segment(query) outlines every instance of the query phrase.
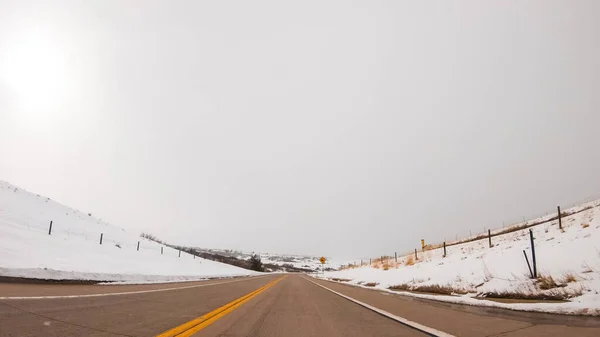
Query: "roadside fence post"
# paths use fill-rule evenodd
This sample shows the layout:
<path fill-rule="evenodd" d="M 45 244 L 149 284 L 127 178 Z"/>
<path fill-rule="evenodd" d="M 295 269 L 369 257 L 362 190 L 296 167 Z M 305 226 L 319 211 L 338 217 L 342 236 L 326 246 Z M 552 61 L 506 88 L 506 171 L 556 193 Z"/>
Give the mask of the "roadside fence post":
<path fill-rule="evenodd" d="M 443 242 L 443 248 L 444 252 L 443 257 L 446 257 L 446 242 Z"/>
<path fill-rule="evenodd" d="M 414 252 L 415 256 L 415 261 L 418 260 L 417 250 L 416 248 Z"/>
<path fill-rule="evenodd" d="M 103 238 L 103 234 L 102 232 L 100 236 L 100 240 L 99 244 L 102 245 Z"/>
<path fill-rule="evenodd" d="M 163 253 L 163 248 L 165 247 L 161 247 L 161 256 Z"/>
<path fill-rule="evenodd" d="M 397 252 L 395 252 L 395 260 L 396 264 L 398 261 L 397 256 Z"/>
<path fill-rule="evenodd" d="M 535 249 L 533 233 L 531 229 L 529 229 L 530 238 L 531 244 L 532 254 L 533 272 L 534 278 L 537 278 L 537 265 L 536 260 Z"/>
<path fill-rule="evenodd" d="M 181 255 L 181 250 L 179 250 L 179 256 L 178 257 L 182 256 Z"/>
<path fill-rule="evenodd" d="M 533 272 L 531 268 L 530 262 L 529 261 L 525 250 L 523 250 L 523 253 L 527 263 L 531 276 L 531 278 L 535 278 L 533 276 Z"/>
<path fill-rule="evenodd" d="M 489 248 L 492 248 L 491 234 L 491 230 L 489 228 L 488 230 L 488 234 L 489 244 Z"/>
<path fill-rule="evenodd" d="M 558 215 L 559 229 L 562 229 L 562 221 L 561 217 L 562 219 L 561 213 L 560 206 L 557 206 Z"/>
<path fill-rule="evenodd" d="M 48 234 L 49 235 L 51 235 L 53 221 L 50 221 L 49 229 Z"/>

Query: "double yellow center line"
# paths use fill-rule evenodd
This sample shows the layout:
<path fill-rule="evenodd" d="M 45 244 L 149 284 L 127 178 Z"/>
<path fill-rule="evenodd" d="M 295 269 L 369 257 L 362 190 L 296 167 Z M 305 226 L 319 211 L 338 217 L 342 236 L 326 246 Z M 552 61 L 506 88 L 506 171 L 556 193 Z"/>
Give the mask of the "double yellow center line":
<path fill-rule="evenodd" d="M 224 316 L 231 312 L 243 304 L 267 289 L 274 285 L 286 276 L 283 276 L 254 291 L 235 300 L 202 316 L 160 334 L 156 337 L 185 337 L 190 336 L 199 331 L 205 328 Z"/>

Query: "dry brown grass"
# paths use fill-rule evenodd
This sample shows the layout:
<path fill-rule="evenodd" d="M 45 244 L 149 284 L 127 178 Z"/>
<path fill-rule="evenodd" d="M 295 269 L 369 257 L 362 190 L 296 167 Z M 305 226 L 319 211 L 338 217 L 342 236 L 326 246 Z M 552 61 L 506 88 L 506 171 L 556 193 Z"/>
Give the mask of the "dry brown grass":
<path fill-rule="evenodd" d="M 361 265 L 358 264 L 350 263 L 346 265 L 341 265 L 339 269 L 340 270 L 345 270 L 357 268 Z"/>
<path fill-rule="evenodd" d="M 577 281 L 577 277 L 571 273 L 566 273 L 563 275 L 563 279 L 562 281 L 563 283 L 567 283 L 576 282 Z"/>
<path fill-rule="evenodd" d="M 383 270 L 385 271 L 389 270 L 390 267 L 388 263 L 387 262 L 383 264 Z"/>
<path fill-rule="evenodd" d="M 365 283 L 364 286 L 370 287 L 374 287 L 378 285 L 380 283 L 374 282 L 368 282 L 370 283 Z"/>
<path fill-rule="evenodd" d="M 331 278 L 330 280 L 338 282 L 347 282 L 351 281 L 351 279 L 337 278 Z"/>
<path fill-rule="evenodd" d="M 575 290 L 569 293 L 561 289 L 554 289 L 554 290 L 541 293 L 533 293 L 526 291 L 516 291 L 508 292 L 510 291 L 498 292 L 490 292 L 478 295 L 478 297 L 495 298 L 505 299 L 526 300 L 543 300 L 564 301 L 570 298 L 582 295 L 583 290 Z"/>
<path fill-rule="evenodd" d="M 445 285 L 434 284 L 436 285 L 424 285 L 413 287 L 413 291 L 432 293 L 439 294 L 449 295 L 454 294 L 465 294 L 468 292 L 463 289 L 458 289 L 454 288 L 449 285 L 443 286 Z"/>
<path fill-rule="evenodd" d="M 407 291 L 411 290 L 409 285 L 407 284 L 397 284 L 399 285 L 394 285 L 389 287 L 388 289 L 393 290 L 398 290 Z"/>
<path fill-rule="evenodd" d="M 449 285 L 441 285 L 437 284 L 431 285 L 414 285 L 412 286 L 408 284 L 397 284 L 399 285 L 394 285 L 387 288 L 391 290 L 402 291 L 411 291 L 427 293 L 447 295 L 458 294 L 465 294 L 468 292 L 463 289 L 454 288 Z"/>
<path fill-rule="evenodd" d="M 406 267 L 407 266 L 411 266 L 414 265 L 414 259 L 412 255 L 411 255 L 409 256 L 408 256 L 405 262 Z"/>
<path fill-rule="evenodd" d="M 537 280 L 537 284 L 539 288 L 539 289 L 546 290 L 553 289 L 558 287 L 558 285 L 552 277 L 553 276 L 547 275 L 540 275 Z"/>
<path fill-rule="evenodd" d="M 584 224 L 581 224 L 582 228 L 588 228 L 590 225 L 586 223 L 582 223 Z"/>

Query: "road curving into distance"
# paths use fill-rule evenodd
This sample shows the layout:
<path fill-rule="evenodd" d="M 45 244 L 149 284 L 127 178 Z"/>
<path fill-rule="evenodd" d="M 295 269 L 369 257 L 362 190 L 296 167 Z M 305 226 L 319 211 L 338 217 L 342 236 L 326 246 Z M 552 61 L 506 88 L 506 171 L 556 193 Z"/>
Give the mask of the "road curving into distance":
<path fill-rule="evenodd" d="M 162 337 L 181 336 L 324 336 L 328 337 L 345 336 L 471 336 L 475 337 L 488 336 L 600 336 L 600 320 L 544 314 L 535 314 L 444 304 L 314 279 L 306 275 L 292 274 L 270 274 L 265 276 L 172 284 L 134 285 L 64 285 L 0 284 L 0 336 L 158 336 Z"/>

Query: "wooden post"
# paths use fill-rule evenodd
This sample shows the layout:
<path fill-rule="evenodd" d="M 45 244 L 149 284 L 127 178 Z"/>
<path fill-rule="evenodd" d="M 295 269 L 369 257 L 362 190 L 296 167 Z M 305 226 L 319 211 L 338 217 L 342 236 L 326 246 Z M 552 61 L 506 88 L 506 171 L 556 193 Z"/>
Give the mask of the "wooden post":
<path fill-rule="evenodd" d="M 163 253 L 163 248 L 165 247 L 161 247 L 161 256 Z"/>
<path fill-rule="evenodd" d="M 369 259 L 369 265 L 372 265 L 372 259 Z"/>
<path fill-rule="evenodd" d="M 561 217 L 562 217 L 561 213 L 560 206 L 557 206 L 558 216 L 559 225 L 559 229 L 562 229 L 562 221 Z"/>
<path fill-rule="evenodd" d="M 395 252 L 395 262 L 397 263 L 398 262 L 397 257 L 397 252 Z"/>
<path fill-rule="evenodd" d="M 534 278 L 537 278 L 537 265 L 536 260 L 535 249 L 533 233 L 531 229 L 529 229 L 530 238 L 531 244 L 532 254 L 533 272 Z"/>
<path fill-rule="evenodd" d="M 417 251 L 417 250 L 416 248 L 414 252 L 415 256 L 415 261 L 418 260 Z"/>
<path fill-rule="evenodd" d="M 489 248 L 492 248 L 491 234 L 491 230 L 489 228 L 488 230 L 488 234 L 489 244 Z"/>
<path fill-rule="evenodd" d="M 181 255 L 181 250 L 179 250 L 179 256 L 178 257 L 182 256 Z"/>
<path fill-rule="evenodd" d="M 140 241 L 138 241 L 137 244 L 137 251 L 139 251 L 140 243 Z"/>
<path fill-rule="evenodd" d="M 100 240 L 100 245 L 102 245 L 103 237 L 103 233 L 101 233 Z"/>
<path fill-rule="evenodd" d="M 50 221 L 49 230 L 48 235 L 51 235 L 53 221 Z"/>
<path fill-rule="evenodd" d="M 446 257 L 446 242 L 443 242 L 443 245 L 444 253 L 443 257 Z"/>

